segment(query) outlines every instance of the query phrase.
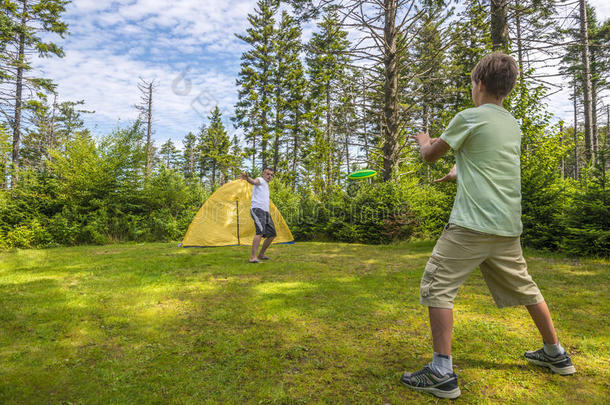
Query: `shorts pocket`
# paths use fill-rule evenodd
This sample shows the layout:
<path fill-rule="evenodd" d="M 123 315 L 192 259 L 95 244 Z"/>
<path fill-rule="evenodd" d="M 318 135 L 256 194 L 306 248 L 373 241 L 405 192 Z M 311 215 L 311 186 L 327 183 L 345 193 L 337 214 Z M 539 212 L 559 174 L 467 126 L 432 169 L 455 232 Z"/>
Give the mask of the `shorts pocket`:
<path fill-rule="evenodd" d="M 426 265 L 421 281 L 420 286 L 420 293 L 422 297 L 428 297 L 430 294 L 430 290 L 432 286 L 434 281 L 435 275 L 438 269 L 437 265 L 429 261 Z"/>

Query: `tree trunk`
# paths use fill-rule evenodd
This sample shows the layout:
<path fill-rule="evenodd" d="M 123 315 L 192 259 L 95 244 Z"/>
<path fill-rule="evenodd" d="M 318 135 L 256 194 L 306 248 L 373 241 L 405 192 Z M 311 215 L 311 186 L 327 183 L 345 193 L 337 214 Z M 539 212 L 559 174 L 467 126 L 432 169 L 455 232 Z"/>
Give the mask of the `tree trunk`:
<path fill-rule="evenodd" d="M 516 35 L 518 62 L 519 74 L 518 78 L 519 82 L 519 95 L 522 104 L 524 97 L 525 93 L 524 84 L 524 65 L 523 50 L 521 30 L 521 9 L 519 4 L 519 0 L 515 0 L 515 15 Z"/>
<path fill-rule="evenodd" d="M 508 0 L 491 0 L 491 29 L 492 49 L 495 51 L 508 51 L 509 40 L 508 36 L 507 11 Z"/>
<path fill-rule="evenodd" d="M 151 170 L 151 136 L 152 114 L 152 103 L 153 83 L 151 82 L 148 87 L 148 98 L 147 103 L 148 101 L 147 112 L 147 132 L 146 155 L 146 170 L 145 177 L 148 178 Z"/>
<path fill-rule="evenodd" d="M 295 111 L 295 125 L 293 129 L 293 152 L 292 169 L 292 173 L 294 177 L 292 186 L 293 192 L 296 192 L 296 184 L 297 184 L 296 180 L 297 176 L 296 174 L 298 155 L 298 143 L 300 123 L 300 117 L 298 111 Z"/>
<path fill-rule="evenodd" d="M 591 84 L 590 61 L 588 30 L 588 26 L 585 0 L 580 0 L 580 22 L 581 44 L 581 52 L 583 71 L 584 112 L 585 155 L 586 163 L 588 164 L 595 159 L 592 149 L 592 91 Z"/>
<path fill-rule="evenodd" d="M 577 127 L 578 121 L 577 98 L 577 80 L 578 79 L 574 78 L 574 90 L 573 99 L 574 121 L 574 131 L 573 135 L 574 141 L 574 179 L 577 180 L 579 175 L 578 170 L 578 158 L 579 160 L 578 153 L 578 136 Z"/>
<path fill-rule="evenodd" d="M 369 159 L 370 161 L 369 152 L 368 140 L 367 127 L 366 104 L 366 80 L 363 75 L 363 81 L 362 104 L 362 112 L 363 132 L 365 152 L 365 157 L 368 165 Z"/>
<path fill-rule="evenodd" d="M 216 182 L 216 163 L 217 162 L 213 161 L 212 166 L 212 185 L 211 183 L 212 189 L 215 186 Z"/>
<path fill-rule="evenodd" d="M 524 67 L 523 58 L 523 52 L 521 32 L 521 9 L 519 5 L 519 0 L 515 0 L 515 19 L 516 31 L 517 39 L 516 37 L 517 45 L 518 64 L 519 70 L 519 77 L 522 84 L 523 78 L 523 71 Z"/>
<path fill-rule="evenodd" d="M 282 130 L 280 120 L 281 109 L 280 106 L 280 96 L 279 83 L 276 83 L 276 106 L 275 129 L 275 135 L 273 149 L 274 156 L 273 159 L 273 169 L 274 173 L 277 172 L 277 167 L 279 163 L 279 156 L 280 134 Z"/>
<path fill-rule="evenodd" d="M 560 165 L 561 178 L 564 179 L 565 173 L 565 158 L 562 156 L 561 160 Z M 560 143 L 563 149 L 564 140 L 563 123 L 564 122 L 560 122 Z"/>
<path fill-rule="evenodd" d="M 51 159 L 50 158 L 50 150 L 54 148 L 55 144 L 55 114 L 57 102 L 55 101 L 57 100 L 57 96 L 55 93 L 52 108 L 52 115 L 50 128 L 49 133 L 49 137 L 46 154 L 47 156 L 47 160 Z"/>
<path fill-rule="evenodd" d="M 22 16 L 21 21 L 21 27 L 22 31 L 19 35 L 19 48 L 16 84 L 16 94 L 14 115 L 13 134 L 12 165 L 16 169 L 19 165 L 19 159 L 21 127 L 21 118 L 23 82 L 23 77 L 25 56 L 24 52 L 25 46 L 25 32 L 27 19 L 26 18 L 26 13 L 28 5 L 28 0 L 23 0 Z M 14 175 L 16 179 L 16 171 Z"/>
<path fill-rule="evenodd" d="M 332 146 L 331 141 L 331 100 L 330 87 L 331 83 L 329 81 L 326 85 L 326 105 L 327 109 L 326 114 L 326 123 L 325 130 L 326 134 L 325 139 L 325 143 L 327 158 L 327 165 L 326 172 L 327 170 L 326 187 L 330 186 L 332 181 L 332 155 L 331 150 Z"/>
<path fill-rule="evenodd" d="M 596 159 L 598 154 L 598 139 L 597 116 L 597 88 L 596 83 L 592 81 L 592 112 L 592 150 L 594 158 Z"/>
<path fill-rule="evenodd" d="M 384 60 L 384 74 L 385 78 L 384 91 L 384 112 L 383 133 L 384 137 L 383 154 L 383 181 L 390 181 L 396 163 L 399 148 L 398 141 L 398 125 L 399 121 L 398 110 L 398 78 L 399 74 L 398 67 L 397 42 L 397 31 L 395 26 L 397 9 L 396 0 L 385 0 L 384 3 L 384 49 L 385 53 Z"/>

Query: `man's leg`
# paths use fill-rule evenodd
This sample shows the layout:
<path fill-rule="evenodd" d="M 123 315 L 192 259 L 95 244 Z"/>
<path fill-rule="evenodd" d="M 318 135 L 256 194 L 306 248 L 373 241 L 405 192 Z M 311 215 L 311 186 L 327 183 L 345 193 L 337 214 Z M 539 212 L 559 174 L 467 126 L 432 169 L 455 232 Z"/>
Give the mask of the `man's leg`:
<path fill-rule="evenodd" d="M 264 241 L 260 251 L 258 255 L 258 259 L 262 259 L 264 258 L 264 254 L 267 249 L 270 245 L 274 239 L 276 237 L 269 237 L 264 240 Z"/>
<path fill-rule="evenodd" d="M 429 307 L 428 309 L 430 322 L 430 326 L 433 340 L 433 348 L 436 353 L 447 356 L 451 356 L 451 346 L 453 322 L 453 318 L 452 309 Z"/>
<path fill-rule="evenodd" d="M 258 261 L 257 256 L 257 252 L 260 242 L 262 238 L 262 235 L 255 235 L 253 239 L 252 246 L 252 252 L 250 260 L 250 262 Z"/>
<path fill-rule="evenodd" d="M 558 340 L 551 316 L 547 305 L 545 301 L 540 302 L 540 303 L 532 305 L 525 305 L 531 316 L 543 339 L 543 342 L 547 344 L 557 344 Z"/>

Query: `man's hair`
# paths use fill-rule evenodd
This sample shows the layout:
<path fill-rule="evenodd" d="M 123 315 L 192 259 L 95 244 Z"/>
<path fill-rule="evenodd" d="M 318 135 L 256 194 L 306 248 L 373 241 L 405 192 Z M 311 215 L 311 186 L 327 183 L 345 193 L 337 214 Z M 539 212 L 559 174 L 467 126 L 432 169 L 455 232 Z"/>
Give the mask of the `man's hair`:
<path fill-rule="evenodd" d="M 265 167 L 262 172 L 264 173 L 266 170 L 269 170 L 273 172 L 274 174 L 275 172 L 272 168 L 268 167 Z"/>
<path fill-rule="evenodd" d="M 494 52 L 483 57 L 476 65 L 471 74 L 472 81 L 476 84 L 480 81 L 485 85 L 487 93 L 497 98 L 501 98 L 505 97 L 511 92 L 515 85 L 518 74 L 518 69 L 515 60 L 510 56 L 501 52 Z"/>

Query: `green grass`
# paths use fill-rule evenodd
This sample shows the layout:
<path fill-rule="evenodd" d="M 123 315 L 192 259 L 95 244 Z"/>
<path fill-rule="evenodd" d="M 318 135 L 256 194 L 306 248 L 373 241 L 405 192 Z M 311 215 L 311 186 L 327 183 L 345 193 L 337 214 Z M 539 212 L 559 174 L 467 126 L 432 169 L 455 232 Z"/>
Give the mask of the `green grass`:
<path fill-rule="evenodd" d="M 430 360 L 431 350 L 426 309 L 418 304 L 419 281 L 433 244 L 425 242 L 384 246 L 328 243 L 303 243 L 270 247 L 271 261 L 255 265 L 247 263 L 249 247 L 182 249 L 173 244 L 136 244 L 0 252 L 0 404 L 228 404 L 261 403 L 294 404 L 317 403 L 372 404 L 436 403 L 436 398 L 409 390 L 398 382 L 402 371 L 418 369 Z M 530 271 L 548 301 L 563 345 L 571 352 L 579 374 L 565 378 L 527 364 L 521 354 L 542 344 L 525 308 L 496 309 L 478 270 L 461 289 L 455 306 L 454 361 L 462 391 L 461 403 L 557 403 L 602 404 L 609 398 L 609 296 L 610 262 L 590 259 L 576 260 L 527 252 Z"/>

